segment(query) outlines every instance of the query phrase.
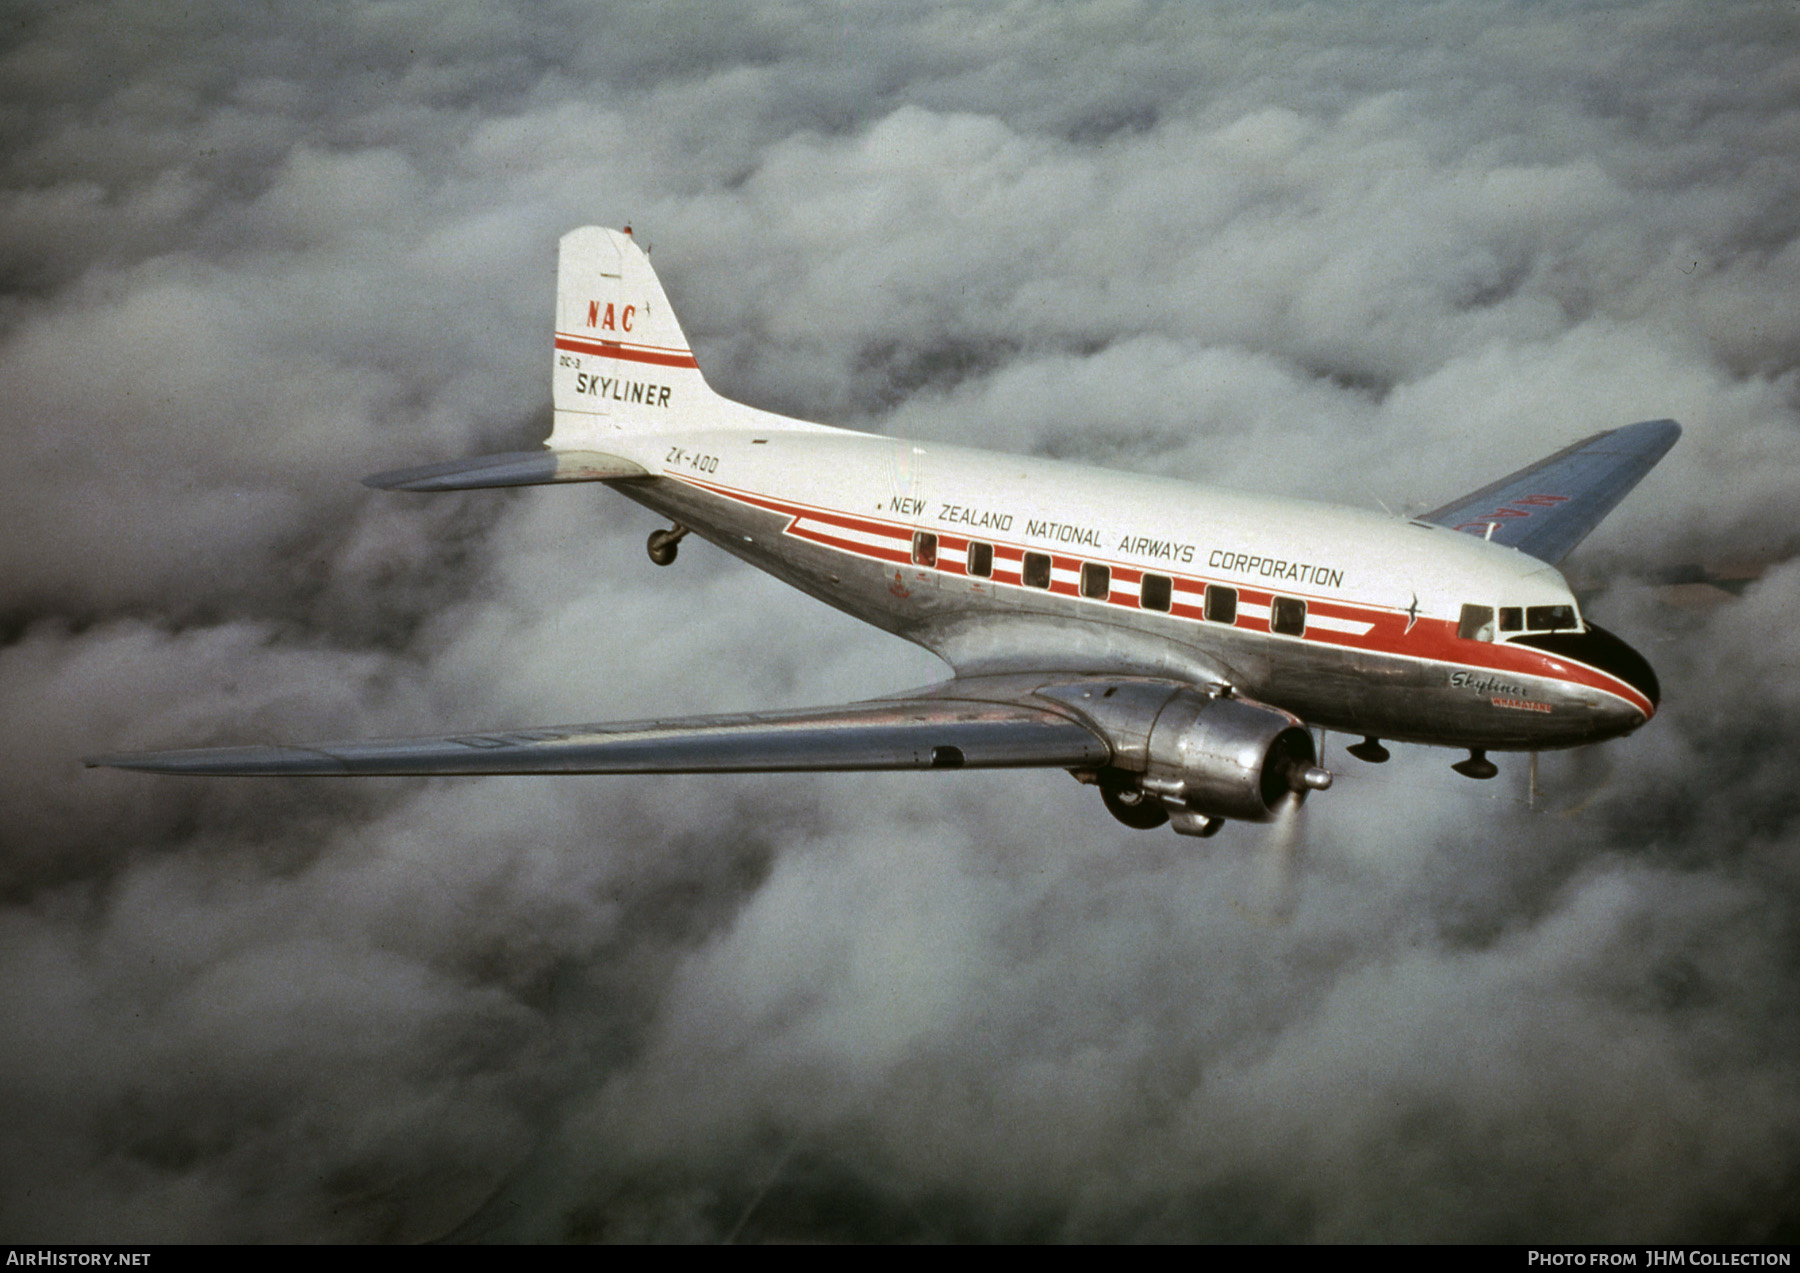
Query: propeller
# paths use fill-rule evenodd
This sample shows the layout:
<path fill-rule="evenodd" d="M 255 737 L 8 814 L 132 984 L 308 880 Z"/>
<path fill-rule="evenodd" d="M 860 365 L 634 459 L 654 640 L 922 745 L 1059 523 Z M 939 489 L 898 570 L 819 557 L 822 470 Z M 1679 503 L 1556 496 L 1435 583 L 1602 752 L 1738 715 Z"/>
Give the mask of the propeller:
<path fill-rule="evenodd" d="M 1259 852 L 1259 863 L 1252 907 L 1239 907 L 1241 913 L 1260 922 L 1282 925 L 1289 923 L 1298 907 L 1303 872 L 1305 841 L 1301 810 L 1309 792 L 1328 790 L 1336 776 L 1321 763 L 1306 763 L 1298 757 L 1285 774 L 1288 790 L 1275 801 Z M 1323 762 L 1323 737 L 1321 733 L 1317 761 Z"/>
<path fill-rule="evenodd" d="M 1256 893 L 1257 918 L 1279 924 L 1287 924 L 1298 908 L 1305 844 L 1300 813 L 1303 797 L 1295 791 L 1282 798 L 1277 805 L 1260 851 L 1261 859 Z"/>

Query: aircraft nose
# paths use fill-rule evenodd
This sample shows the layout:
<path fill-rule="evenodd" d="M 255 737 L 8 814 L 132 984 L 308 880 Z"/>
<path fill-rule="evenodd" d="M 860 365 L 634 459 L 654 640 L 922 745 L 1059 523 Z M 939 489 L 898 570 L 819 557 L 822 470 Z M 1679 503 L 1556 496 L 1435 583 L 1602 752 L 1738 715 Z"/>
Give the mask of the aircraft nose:
<path fill-rule="evenodd" d="M 1600 709 L 1607 725 L 1618 732 L 1625 732 L 1640 726 L 1654 714 L 1660 702 L 1660 685 L 1648 661 L 1627 643 L 1603 628 L 1590 624 L 1585 631 L 1533 635 L 1517 639 L 1517 643 L 1540 649 L 1558 658 L 1586 665 L 1623 683 L 1622 692 L 1606 696 L 1605 706 Z"/>
<path fill-rule="evenodd" d="M 1654 715 L 1660 703 L 1660 685 L 1651 665 L 1638 651 L 1611 633 L 1591 625 L 1588 632 L 1583 634 L 1583 647 L 1577 657 L 1626 683 L 1637 694 L 1625 697 L 1608 696 L 1603 711 L 1608 727 L 1622 734 L 1638 728 Z"/>
<path fill-rule="evenodd" d="M 1603 629 L 1590 625 L 1589 635 L 1600 639 L 1594 648 L 1599 658 L 1595 665 L 1625 681 L 1638 691 L 1648 703 L 1648 711 L 1641 711 L 1643 721 L 1655 713 L 1660 703 L 1660 685 L 1652 667 L 1642 655 L 1624 641 Z"/>
<path fill-rule="evenodd" d="M 1603 711 L 1608 727 L 1622 734 L 1634 730 L 1648 721 L 1655 713 L 1660 703 L 1660 684 L 1649 662 L 1636 650 L 1619 638 L 1603 629 L 1591 625 L 1583 635 L 1583 647 L 1577 658 L 1624 682 L 1637 694 L 1620 697 L 1608 696 Z"/>
<path fill-rule="evenodd" d="M 1648 721 L 1657 708 L 1653 699 L 1647 711 L 1643 704 L 1607 696 L 1599 709 L 1606 732 L 1616 734 L 1623 734 L 1635 730 Z"/>

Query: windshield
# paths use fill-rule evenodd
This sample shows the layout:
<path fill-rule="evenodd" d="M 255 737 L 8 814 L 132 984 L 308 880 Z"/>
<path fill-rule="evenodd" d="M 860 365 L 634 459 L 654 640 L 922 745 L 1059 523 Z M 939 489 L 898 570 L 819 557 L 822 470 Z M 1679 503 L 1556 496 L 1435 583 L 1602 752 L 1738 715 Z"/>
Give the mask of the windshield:
<path fill-rule="evenodd" d="M 1549 605 L 1526 607 L 1502 607 L 1499 612 L 1502 633 L 1573 631 L 1580 629 L 1580 623 L 1573 605 Z"/>

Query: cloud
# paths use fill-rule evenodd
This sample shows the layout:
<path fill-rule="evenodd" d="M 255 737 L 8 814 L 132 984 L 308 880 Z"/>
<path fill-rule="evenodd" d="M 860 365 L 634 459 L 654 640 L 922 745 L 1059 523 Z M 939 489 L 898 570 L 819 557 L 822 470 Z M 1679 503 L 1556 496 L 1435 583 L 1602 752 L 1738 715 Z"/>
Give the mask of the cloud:
<path fill-rule="evenodd" d="M 1797 245 L 1791 14 L 1754 3 L 1702 19 L 1691 5 L 1412 7 L 1374 1 L 1331 8 L 1155 5 L 685 9 L 478 5 L 174 10 L 87 2 L 24 12 L 0 44 L 0 491 L 15 530 L 0 545 L 1 1087 L 15 1097 L 0 1164 L 0 1217 L 19 1240 L 783 1239 L 1757 1240 L 1790 1231 L 1800 1073 L 1794 1062 L 1792 718 Z M 1261 917 L 1256 830 L 1194 844 L 1118 828 L 1088 791 L 1055 774 L 200 783 L 78 769 L 78 755 L 140 746 L 373 735 L 835 702 L 933 680 L 936 662 L 691 542 L 668 572 L 643 561 L 644 512 L 590 489 L 422 497 L 366 492 L 353 479 L 386 466 L 534 445 L 548 429 L 545 334 L 558 233 L 632 221 L 715 385 L 755 405 L 862 428 L 1370 506 L 1424 509 L 1601 427 L 1671 415 L 1683 442 L 1584 550 L 1594 615 L 1646 650 L 1665 682 L 1664 711 L 1631 739 L 1543 762 L 1543 814 L 1524 811 L 1522 764 L 1480 787 L 1449 774 L 1446 753 L 1407 747 L 1310 802 L 1304 891 L 1289 924 Z M 1672 612 L 1642 582 L 1671 563 L 1775 562 L 1741 597 L 1706 613 Z"/>

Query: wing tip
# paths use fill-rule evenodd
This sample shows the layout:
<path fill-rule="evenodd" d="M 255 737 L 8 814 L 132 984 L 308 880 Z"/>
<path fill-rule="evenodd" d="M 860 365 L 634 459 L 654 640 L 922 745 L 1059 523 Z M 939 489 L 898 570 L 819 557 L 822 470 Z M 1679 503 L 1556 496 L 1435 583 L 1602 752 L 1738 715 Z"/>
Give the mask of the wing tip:
<path fill-rule="evenodd" d="M 1605 436 L 1616 438 L 1629 434 L 1631 441 L 1647 453 L 1655 450 L 1659 458 L 1678 441 L 1684 431 L 1682 425 L 1672 418 L 1658 418 L 1638 422 L 1613 430 Z"/>
<path fill-rule="evenodd" d="M 206 776 L 267 776 L 331 774 L 348 772 L 341 762 L 327 752 L 314 748 L 274 745 L 252 745 L 248 746 L 99 754 L 82 758 L 85 769 L 106 768 L 171 775 Z"/>
<path fill-rule="evenodd" d="M 81 757 L 81 763 L 85 769 L 97 769 L 102 768 L 151 772 L 157 771 L 156 766 L 148 760 L 156 753 L 110 753 Z"/>

